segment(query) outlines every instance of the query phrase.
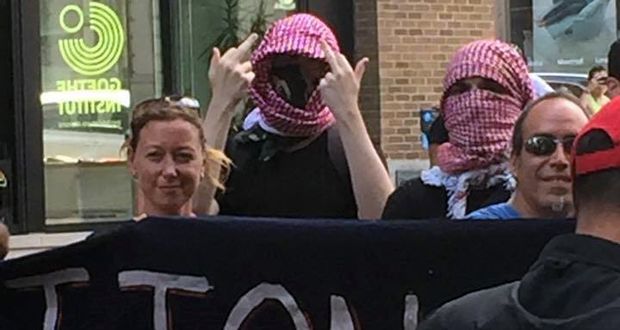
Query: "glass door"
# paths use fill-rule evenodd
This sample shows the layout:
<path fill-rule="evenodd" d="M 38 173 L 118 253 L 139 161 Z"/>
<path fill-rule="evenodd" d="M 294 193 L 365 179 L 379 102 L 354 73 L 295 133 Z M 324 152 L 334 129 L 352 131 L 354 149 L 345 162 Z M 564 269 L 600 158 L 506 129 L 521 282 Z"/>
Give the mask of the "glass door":
<path fill-rule="evenodd" d="M 285 16 L 299 9 L 296 0 L 223 0 L 215 1 L 193 0 L 182 0 L 169 3 L 171 40 L 172 79 L 175 83 L 172 88 L 176 93 L 193 96 L 198 99 L 205 110 L 210 98 L 210 88 L 208 78 L 208 74 L 211 52 L 214 46 L 224 50 L 237 45 L 253 31 L 262 36 L 272 22 Z"/>
<path fill-rule="evenodd" d="M 117 0 L 98 1 L 83 0 L 39 0 L 40 20 L 40 54 L 41 86 L 40 101 L 42 116 L 45 205 L 45 224 L 49 226 L 59 225 L 88 224 L 126 220 L 133 216 L 134 195 L 132 179 L 128 172 L 122 147 L 128 132 L 131 107 L 140 100 L 158 95 L 161 88 L 161 53 L 159 35 L 159 0 L 143 1 Z"/>

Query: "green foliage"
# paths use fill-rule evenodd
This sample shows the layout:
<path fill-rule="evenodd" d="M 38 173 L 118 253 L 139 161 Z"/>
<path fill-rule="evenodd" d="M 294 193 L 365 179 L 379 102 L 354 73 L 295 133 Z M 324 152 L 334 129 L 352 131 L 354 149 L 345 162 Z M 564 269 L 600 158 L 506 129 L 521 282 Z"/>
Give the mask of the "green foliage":
<path fill-rule="evenodd" d="M 199 57 L 201 58 L 208 54 L 209 56 L 209 61 L 212 54 L 211 50 L 216 47 L 220 49 L 223 53 L 224 51 L 239 44 L 238 32 L 240 23 L 238 18 L 239 0 L 224 0 L 225 12 L 223 19 L 225 28 L 218 34 L 215 40 L 202 51 Z"/>
<path fill-rule="evenodd" d="M 248 35 L 251 33 L 257 33 L 261 39 L 266 31 L 270 22 L 270 15 L 267 14 L 265 0 L 260 0 L 256 13 L 248 13 L 247 21 L 251 22 L 249 31 L 241 31 L 241 23 L 239 17 L 239 0 L 224 0 L 224 10 L 225 14 L 222 18 L 224 22 L 224 28 L 218 35 L 215 40 L 206 47 L 201 53 L 199 57 L 201 58 L 208 54 L 210 60 L 212 49 L 217 47 L 223 53 L 230 48 L 235 47 L 242 41 L 238 35 Z"/>
<path fill-rule="evenodd" d="M 255 46 L 256 47 L 266 32 L 271 21 L 271 17 L 267 12 L 265 0 L 260 0 L 256 11 L 248 13 L 246 17 L 243 17 L 244 21 L 250 22 L 250 26 L 249 31 L 241 31 L 241 24 L 239 16 L 239 0 L 225 0 L 225 14 L 223 18 L 225 28 L 218 34 L 215 40 L 206 47 L 200 54 L 200 59 L 207 55 L 209 66 L 212 53 L 212 49 L 217 47 L 222 54 L 230 48 L 235 47 L 242 41 L 239 37 L 239 35 L 247 36 L 251 33 L 256 33 L 260 37 Z M 244 119 L 247 114 L 254 106 L 249 98 L 247 99 L 242 107 L 240 107 L 234 117 L 231 128 L 233 132 L 237 131 L 242 124 Z"/>

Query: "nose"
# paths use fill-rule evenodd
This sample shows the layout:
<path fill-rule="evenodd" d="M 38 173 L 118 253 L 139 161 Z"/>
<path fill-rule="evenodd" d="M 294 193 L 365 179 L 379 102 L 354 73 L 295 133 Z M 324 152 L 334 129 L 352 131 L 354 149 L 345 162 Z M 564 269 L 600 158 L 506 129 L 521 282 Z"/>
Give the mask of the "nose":
<path fill-rule="evenodd" d="M 559 171 L 563 171 L 567 169 L 569 167 L 570 163 L 570 156 L 564 149 L 561 144 L 562 143 L 558 143 L 554 152 L 550 157 L 550 165 L 555 169 Z"/>
<path fill-rule="evenodd" d="M 162 171 L 162 175 L 166 178 L 173 178 L 178 176 L 178 170 L 175 161 L 171 158 L 173 157 L 166 157 L 163 162 L 162 164 L 163 168 Z"/>

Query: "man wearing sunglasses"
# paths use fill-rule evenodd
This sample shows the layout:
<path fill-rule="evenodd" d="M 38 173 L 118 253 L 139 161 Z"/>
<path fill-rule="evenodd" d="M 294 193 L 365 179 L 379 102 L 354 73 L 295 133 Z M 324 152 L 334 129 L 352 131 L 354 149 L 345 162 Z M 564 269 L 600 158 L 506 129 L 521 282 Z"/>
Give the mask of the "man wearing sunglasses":
<path fill-rule="evenodd" d="M 588 118 L 578 99 L 571 95 L 559 93 L 550 93 L 527 106 L 516 122 L 512 140 L 511 167 L 517 182 L 516 188 L 509 201 L 480 209 L 467 216 L 471 219 L 506 219 L 529 218 L 565 218 L 573 215 L 573 207 L 569 159 L 571 146 L 578 132 L 588 122 Z"/>
<path fill-rule="evenodd" d="M 545 247 L 535 263 L 520 281 L 469 294 L 443 306 L 419 327 L 420 330 L 441 329 L 500 329 L 504 330 L 521 329 L 574 329 L 587 330 L 620 329 L 620 315 L 618 311 L 620 304 L 620 222 L 620 130 L 617 124 L 620 119 L 620 99 L 615 99 L 605 106 L 577 136 L 571 160 L 577 223 L 575 234 L 562 235 L 552 239 Z"/>

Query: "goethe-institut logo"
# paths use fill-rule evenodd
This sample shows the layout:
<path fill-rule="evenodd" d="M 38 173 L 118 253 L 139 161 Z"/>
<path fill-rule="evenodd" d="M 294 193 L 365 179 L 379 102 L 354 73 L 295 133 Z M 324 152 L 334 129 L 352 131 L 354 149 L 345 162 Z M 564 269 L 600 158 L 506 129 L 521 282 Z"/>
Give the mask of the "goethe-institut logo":
<path fill-rule="evenodd" d="M 58 104 L 58 128 L 74 128 L 95 127 L 117 129 L 122 129 L 118 114 L 130 106 L 130 92 L 123 87 L 123 79 L 119 76 L 124 70 L 112 70 L 120 65 L 126 42 L 126 35 L 121 18 L 114 8 L 101 2 L 93 1 L 85 1 L 82 6 L 74 4 L 65 5 L 59 13 L 57 23 L 64 33 L 57 43 L 62 62 L 53 65 L 56 67 L 67 67 L 66 71 L 55 70 L 55 88 L 48 90 L 41 94 L 41 105 Z"/>
<path fill-rule="evenodd" d="M 78 38 L 62 39 L 58 41 L 61 54 L 67 65 L 80 74 L 88 76 L 95 76 L 105 73 L 117 63 L 121 56 L 123 51 L 125 40 L 125 35 L 121 21 L 116 12 L 104 4 L 97 2 L 90 2 L 88 16 L 88 23 L 91 29 L 96 33 L 97 39 L 96 43 L 92 46 L 88 45 L 83 38 Z M 60 25 L 67 34 L 74 34 L 79 32 L 84 28 L 85 20 L 83 9 L 76 5 L 67 5 L 60 13 Z M 71 13 L 74 17 L 73 22 L 67 20 Z"/>

